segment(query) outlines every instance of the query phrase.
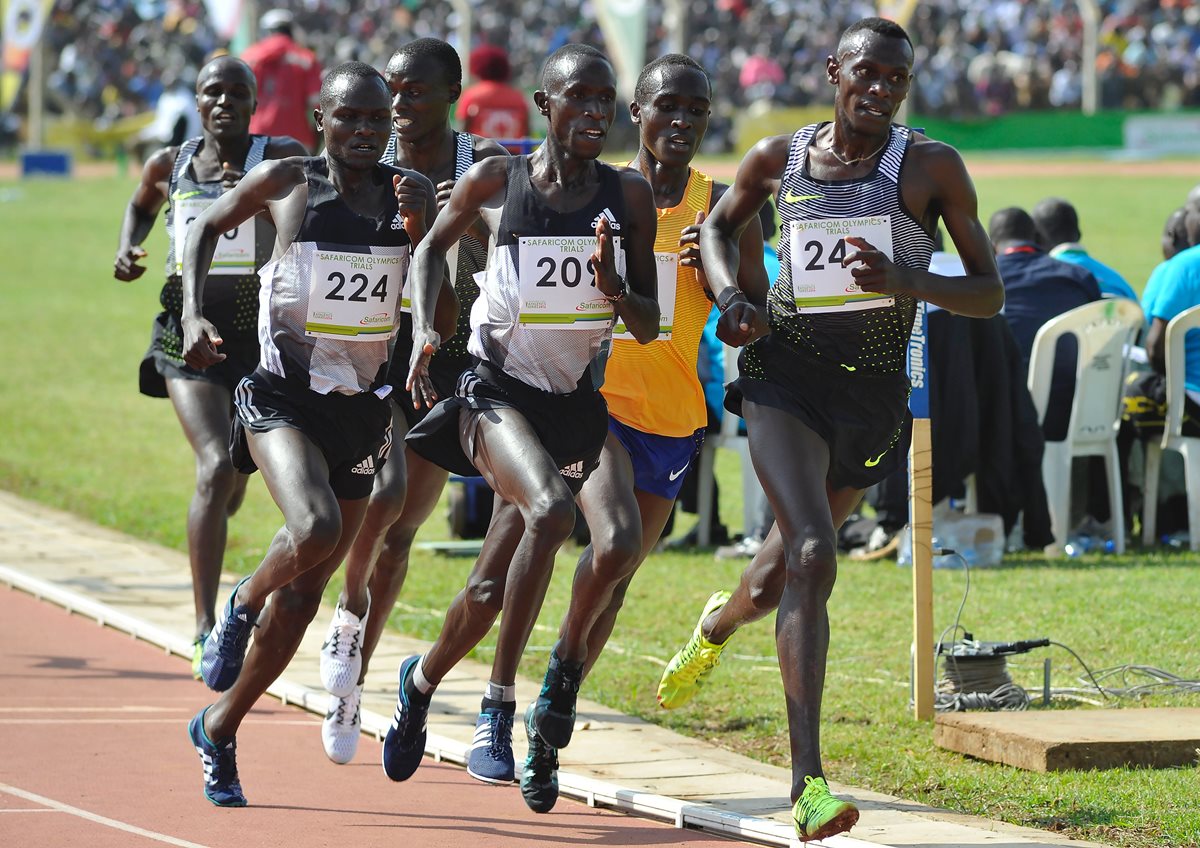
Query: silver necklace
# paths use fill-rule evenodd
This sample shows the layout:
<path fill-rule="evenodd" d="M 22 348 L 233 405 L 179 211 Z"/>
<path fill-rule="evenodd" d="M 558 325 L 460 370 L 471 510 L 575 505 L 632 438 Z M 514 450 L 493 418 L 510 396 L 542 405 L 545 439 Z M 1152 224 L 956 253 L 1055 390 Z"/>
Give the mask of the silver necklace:
<path fill-rule="evenodd" d="M 871 153 L 849 160 L 842 158 L 833 147 L 833 142 L 832 137 L 829 147 L 827 149 L 838 161 L 847 166 L 854 166 L 874 158 L 878 154 L 885 148 L 890 138 L 890 132 L 888 137 L 884 139 L 883 143 L 873 151 Z"/>

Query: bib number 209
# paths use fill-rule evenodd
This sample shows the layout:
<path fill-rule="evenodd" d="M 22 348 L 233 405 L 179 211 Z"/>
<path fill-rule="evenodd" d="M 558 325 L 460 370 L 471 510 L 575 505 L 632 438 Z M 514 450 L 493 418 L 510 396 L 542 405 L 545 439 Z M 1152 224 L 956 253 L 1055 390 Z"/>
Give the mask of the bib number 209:
<path fill-rule="evenodd" d="M 571 288 L 578 286 L 583 279 L 583 275 L 585 271 L 590 278 L 590 287 L 596 287 L 596 280 L 594 267 L 591 258 L 587 259 L 583 264 L 578 257 L 568 255 L 560 259 L 554 256 L 542 256 L 536 263 L 537 270 L 544 273 L 536 283 L 536 287 L 554 287 L 560 284 L 566 287 Z"/>

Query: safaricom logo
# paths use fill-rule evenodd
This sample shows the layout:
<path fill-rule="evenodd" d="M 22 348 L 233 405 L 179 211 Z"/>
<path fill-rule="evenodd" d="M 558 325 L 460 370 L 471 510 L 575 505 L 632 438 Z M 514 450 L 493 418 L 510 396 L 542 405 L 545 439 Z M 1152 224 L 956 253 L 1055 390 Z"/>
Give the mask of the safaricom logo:
<path fill-rule="evenodd" d="M 360 320 L 360 324 L 365 326 L 380 325 L 389 323 L 391 319 L 390 313 L 384 312 L 366 316 Z"/>
<path fill-rule="evenodd" d="M 576 311 L 585 312 L 590 312 L 603 311 L 611 309 L 611 304 L 605 299 L 592 300 L 581 303 L 576 306 Z"/>

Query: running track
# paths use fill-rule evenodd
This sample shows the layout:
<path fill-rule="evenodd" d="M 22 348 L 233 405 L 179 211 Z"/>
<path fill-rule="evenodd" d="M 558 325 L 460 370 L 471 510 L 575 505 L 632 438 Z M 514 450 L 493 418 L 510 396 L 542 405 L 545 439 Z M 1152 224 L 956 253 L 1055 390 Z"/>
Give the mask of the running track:
<path fill-rule="evenodd" d="M 537 817 L 526 809 L 515 787 L 491 788 L 470 779 L 462 769 L 426 760 L 415 778 L 402 785 L 390 783 L 380 771 L 378 742 L 364 737 L 354 763 L 339 767 L 327 761 L 321 748 L 318 718 L 266 698 L 249 716 L 239 735 L 239 770 L 250 808 L 226 810 L 214 807 L 201 795 L 202 768 L 186 734 L 186 723 L 214 694 L 191 679 L 182 659 L 12 589 L 0 588 L 0 845 L 11 848 L 87 845 L 92 848 L 167 845 L 201 848 L 271 846 L 287 847 L 522 848 L 526 846 L 623 846 L 732 845 L 731 841 L 561 800 L 552 814 Z"/>

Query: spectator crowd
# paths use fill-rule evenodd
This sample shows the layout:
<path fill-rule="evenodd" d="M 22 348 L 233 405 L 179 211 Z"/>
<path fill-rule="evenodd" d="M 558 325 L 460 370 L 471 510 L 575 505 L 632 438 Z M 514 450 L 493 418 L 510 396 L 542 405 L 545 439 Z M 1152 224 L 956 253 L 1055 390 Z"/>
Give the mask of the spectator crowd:
<path fill-rule="evenodd" d="M 1083 21 L 1077 3 L 1057 0 L 923 0 L 909 28 L 916 46 L 918 81 L 911 96 L 918 115 L 968 117 L 1020 110 L 1078 107 L 1082 94 Z M 52 110 L 104 122 L 150 110 L 175 79 L 192 79 L 207 54 L 227 46 L 212 30 L 203 0 L 65 0 L 55 5 L 47 34 L 51 71 L 48 88 Z M 864 0 L 836 3 L 825 0 L 716 0 L 686 0 L 684 49 L 709 71 L 718 95 L 714 118 L 726 117 L 756 101 L 796 107 L 828 101 L 823 62 L 841 28 L 877 8 Z M 1100 3 L 1102 18 L 1098 60 L 1100 107 L 1107 109 L 1149 109 L 1200 106 L 1200 3 L 1195 0 L 1106 0 Z M 276 5 L 294 13 L 298 41 L 314 52 L 323 68 L 354 58 L 381 67 L 397 45 L 417 37 L 435 36 L 457 45 L 458 15 L 447 0 L 280 0 Z M 507 48 L 516 88 L 533 91 L 543 58 L 567 41 L 605 45 L 590 4 L 576 0 L 472 0 L 475 41 Z M 668 30 L 663 3 L 649 3 L 648 57 L 669 51 L 678 36 Z"/>

